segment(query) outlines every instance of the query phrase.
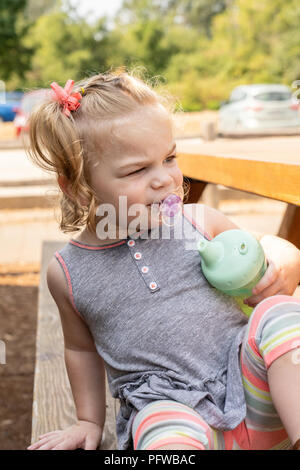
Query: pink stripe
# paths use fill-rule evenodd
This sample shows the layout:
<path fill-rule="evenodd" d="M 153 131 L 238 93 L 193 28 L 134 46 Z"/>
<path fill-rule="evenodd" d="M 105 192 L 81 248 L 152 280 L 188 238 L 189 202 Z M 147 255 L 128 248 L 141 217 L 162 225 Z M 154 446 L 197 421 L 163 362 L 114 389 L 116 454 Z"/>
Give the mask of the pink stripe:
<path fill-rule="evenodd" d="M 262 357 L 257 346 L 255 337 L 253 336 L 249 338 L 248 338 L 247 342 L 250 348 L 253 352 L 258 358 L 262 359 Z"/>
<path fill-rule="evenodd" d="M 185 218 L 189 220 L 189 221 L 198 231 L 199 232 L 208 239 L 210 240 L 213 238 L 199 226 L 192 217 L 191 217 L 183 210 L 183 214 Z"/>
<path fill-rule="evenodd" d="M 232 443 L 230 451 L 232 449 L 234 441 L 236 442 L 239 447 L 245 450 L 249 450 L 252 448 L 251 443 L 249 432 L 245 421 L 244 419 L 237 427 L 231 431 L 228 431 L 231 433 L 232 437 Z"/>
<path fill-rule="evenodd" d="M 254 337 L 258 327 L 259 323 L 266 312 L 272 307 L 277 304 L 289 302 L 295 303 L 300 303 L 300 299 L 291 296 L 285 295 L 276 295 L 267 298 L 260 302 L 254 310 L 251 317 L 251 323 L 249 331 L 249 335 Z"/>
<path fill-rule="evenodd" d="M 273 362 L 278 358 L 284 354 L 290 351 L 299 347 L 300 343 L 300 336 L 297 338 L 293 338 L 284 342 L 284 343 L 278 346 L 273 349 L 267 354 L 264 357 L 265 364 L 267 369 L 268 369 Z M 298 342 L 298 346 L 296 342 L 296 340 Z"/>
<path fill-rule="evenodd" d="M 198 418 L 188 413 L 179 411 L 162 411 L 153 413 L 143 419 L 139 425 L 136 431 L 134 439 L 134 443 L 135 449 L 138 441 L 140 437 L 145 428 L 146 428 L 152 424 L 159 422 L 165 419 L 186 419 L 194 422 L 201 425 L 203 428 L 205 423 L 202 421 L 200 417 Z"/>
<path fill-rule="evenodd" d="M 63 259 L 59 253 L 55 251 L 55 255 L 56 257 L 60 263 L 64 271 L 65 275 L 67 279 L 69 295 L 71 302 L 76 312 L 80 317 L 83 321 L 84 320 L 82 316 L 78 310 L 77 309 L 74 300 L 72 289 L 71 279 L 66 265 Z"/>
<path fill-rule="evenodd" d="M 258 328 L 259 324 L 263 317 L 268 311 L 272 307 L 278 304 L 283 303 L 289 302 L 294 303 L 300 303 L 300 299 L 297 299 L 293 297 L 285 295 L 276 295 L 267 298 L 260 302 L 256 307 L 253 312 L 251 317 L 248 338 L 248 343 L 254 353 L 259 357 L 262 357 L 259 351 L 255 340 L 256 332 Z"/>
<path fill-rule="evenodd" d="M 263 431 L 255 430 L 250 428 L 248 431 L 250 445 L 243 448 L 246 450 L 271 450 L 277 446 L 288 438 L 288 436 L 285 429 L 283 428 L 279 430 L 267 431 Z"/>
<path fill-rule="evenodd" d="M 249 382 L 260 390 L 268 392 L 270 391 L 267 382 L 264 381 L 252 374 L 246 366 L 242 359 L 241 358 L 242 371 L 243 375 L 249 380 Z"/>
<path fill-rule="evenodd" d="M 232 450 L 233 444 L 233 438 L 232 431 L 223 431 L 223 435 L 225 447 L 225 450 Z M 218 450 L 217 448 L 216 450 Z"/>
<path fill-rule="evenodd" d="M 119 243 L 109 245 L 97 246 L 92 246 L 86 245 L 82 243 L 77 242 L 73 240 L 69 240 L 69 244 L 70 243 L 79 247 L 82 247 L 86 249 L 93 250 L 100 250 L 108 248 L 119 246 L 125 243 L 125 241 L 124 240 L 119 242 Z"/>
<path fill-rule="evenodd" d="M 161 439 L 152 444 L 152 445 L 148 446 L 146 450 L 154 450 L 162 446 L 170 444 L 183 444 L 190 445 L 200 450 L 205 450 L 205 447 L 200 442 L 195 439 L 190 437 L 186 437 L 182 436 L 183 437 L 179 437 L 165 438 Z"/>

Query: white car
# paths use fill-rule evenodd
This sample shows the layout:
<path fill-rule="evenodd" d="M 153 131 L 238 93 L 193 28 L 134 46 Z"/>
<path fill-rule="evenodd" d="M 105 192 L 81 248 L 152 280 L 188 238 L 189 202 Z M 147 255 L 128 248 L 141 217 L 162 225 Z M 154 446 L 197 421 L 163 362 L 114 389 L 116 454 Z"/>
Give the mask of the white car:
<path fill-rule="evenodd" d="M 298 100 L 294 97 L 290 88 L 284 85 L 272 84 L 255 84 L 251 85 L 242 85 L 235 88 L 232 92 L 228 101 L 223 103 L 220 108 L 219 117 L 219 132 L 220 134 L 246 130 L 256 130 L 260 131 L 273 129 L 294 128 L 298 126 L 300 132 L 300 122 L 299 105 Z"/>

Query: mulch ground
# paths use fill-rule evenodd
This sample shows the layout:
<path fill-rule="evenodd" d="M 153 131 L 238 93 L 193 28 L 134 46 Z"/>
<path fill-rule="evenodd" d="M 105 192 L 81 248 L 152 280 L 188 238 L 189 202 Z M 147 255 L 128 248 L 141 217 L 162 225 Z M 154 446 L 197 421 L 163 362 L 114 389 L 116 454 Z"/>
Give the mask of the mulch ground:
<path fill-rule="evenodd" d="M 25 449 L 30 444 L 33 389 L 35 358 L 35 348 L 38 296 L 38 272 L 32 273 L 10 273 L 6 275 L 0 273 L 0 340 L 4 341 L 6 350 L 5 364 L 0 364 L 0 450 L 14 450 Z"/>

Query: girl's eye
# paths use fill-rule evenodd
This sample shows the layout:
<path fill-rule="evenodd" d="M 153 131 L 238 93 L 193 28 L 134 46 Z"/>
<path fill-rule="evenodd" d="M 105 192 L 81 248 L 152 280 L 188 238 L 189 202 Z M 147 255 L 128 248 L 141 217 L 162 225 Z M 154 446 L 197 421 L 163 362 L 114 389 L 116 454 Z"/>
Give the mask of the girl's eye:
<path fill-rule="evenodd" d="M 177 156 L 176 154 L 173 155 L 169 156 L 166 160 L 169 162 L 171 162 L 178 157 Z"/>
<path fill-rule="evenodd" d="M 146 168 L 142 168 L 140 169 L 139 169 L 129 174 L 128 176 L 138 173 L 144 170 Z"/>
<path fill-rule="evenodd" d="M 172 155 L 170 156 L 165 160 L 169 163 L 176 159 L 177 157 L 177 155 Z M 141 172 L 147 168 L 144 167 L 142 168 L 141 168 L 137 170 L 136 170 L 128 175 L 127 176 L 133 175 Z"/>

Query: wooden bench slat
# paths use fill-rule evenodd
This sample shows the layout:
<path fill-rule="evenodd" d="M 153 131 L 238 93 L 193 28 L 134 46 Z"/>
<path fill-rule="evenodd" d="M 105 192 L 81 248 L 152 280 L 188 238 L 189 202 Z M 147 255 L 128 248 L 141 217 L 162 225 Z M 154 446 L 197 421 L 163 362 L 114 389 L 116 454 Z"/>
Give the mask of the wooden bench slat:
<path fill-rule="evenodd" d="M 43 243 L 42 252 L 41 275 L 40 279 L 38 309 L 36 349 L 36 358 L 34 382 L 32 426 L 32 433 L 31 442 L 37 442 L 39 435 L 58 429 L 63 429 L 76 422 L 76 413 L 71 389 L 64 361 L 64 342 L 59 313 L 57 307 L 48 290 L 46 279 L 46 271 L 54 252 L 62 248 L 65 243 L 48 241 Z M 104 431 L 104 439 L 101 445 L 101 449 L 106 450 L 117 449 L 117 443 L 115 429 L 115 418 L 118 407 L 117 400 L 112 398 L 106 380 L 106 421 Z"/>

